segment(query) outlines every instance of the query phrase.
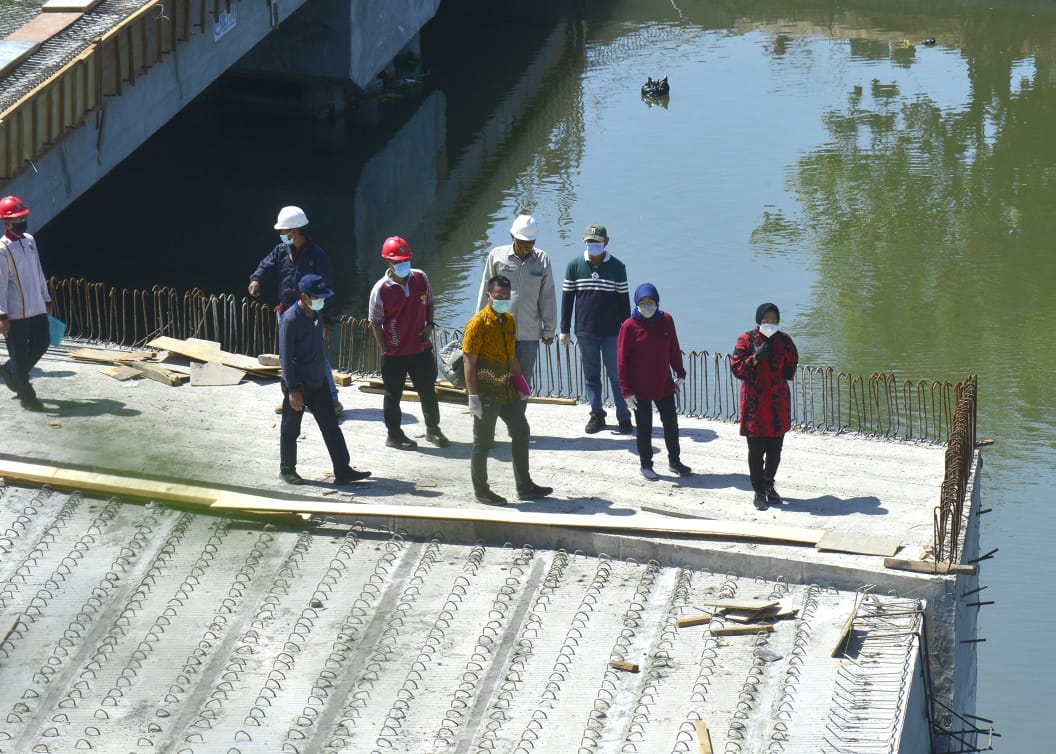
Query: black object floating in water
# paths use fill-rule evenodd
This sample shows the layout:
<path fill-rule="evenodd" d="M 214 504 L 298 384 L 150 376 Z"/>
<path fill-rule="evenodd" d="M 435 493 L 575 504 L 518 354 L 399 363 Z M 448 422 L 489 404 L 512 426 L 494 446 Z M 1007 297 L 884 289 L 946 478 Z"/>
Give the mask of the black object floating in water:
<path fill-rule="evenodd" d="M 657 98 L 664 97 L 669 95 L 669 86 L 667 76 L 655 81 L 649 76 L 646 83 L 641 86 L 641 93 L 643 97 L 652 98 Z"/>
<path fill-rule="evenodd" d="M 922 44 L 925 46 L 932 46 L 936 44 L 936 40 L 934 37 L 930 37 L 923 40 Z"/>

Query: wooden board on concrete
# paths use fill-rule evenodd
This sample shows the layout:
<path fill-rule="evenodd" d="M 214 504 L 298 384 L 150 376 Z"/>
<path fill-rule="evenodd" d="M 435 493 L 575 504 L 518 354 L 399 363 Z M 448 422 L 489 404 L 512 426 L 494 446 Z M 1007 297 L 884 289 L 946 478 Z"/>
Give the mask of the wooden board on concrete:
<path fill-rule="evenodd" d="M 752 624 L 748 625 L 726 626 L 721 628 L 713 627 L 710 629 L 712 636 L 730 636 L 753 635 L 759 633 L 773 633 L 774 627 L 769 624 Z"/>
<path fill-rule="evenodd" d="M 713 754 L 713 750 L 709 732 L 706 724 L 702 721 L 696 721 L 694 724 L 698 744 L 699 754 Z"/>
<path fill-rule="evenodd" d="M 190 375 L 185 375 L 168 369 L 162 366 L 148 362 L 133 362 L 135 368 L 142 372 L 144 376 L 161 383 L 173 387 L 178 386 L 188 379 Z"/>
<path fill-rule="evenodd" d="M 5 75 L 19 65 L 39 48 L 42 43 L 30 40 L 6 40 L 0 40 L 0 76 Z"/>
<path fill-rule="evenodd" d="M 205 339 L 193 338 L 188 338 L 184 340 L 188 343 L 202 346 L 216 350 L 221 350 L 221 343 L 217 341 L 213 341 Z"/>
<path fill-rule="evenodd" d="M 694 604 L 723 609 L 747 612 L 755 612 L 777 608 L 781 604 L 779 600 L 775 601 L 744 599 L 718 599 L 701 601 L 699 600 L 694 600 Z"/>
<path fill-rule="evenodd" d="M 178 339 L 166 336 L 162 336 L 151 341 L 147 345 L 153 348 L 168 350 L 199 361 L 221 364 L 255 374 L 276 376 L 279 371 L 279 367 L 270 367 L 262 365 L 257 358 L 229 352 L 185 340 Z"/>
<path fill-rule="evenodd" d="M 834 658 L 840 656 L 845 652 L 847 643 L 853 631 L 853 625 L 857 610 L 857 599 L 855 605 L 851 611 L 839 635 L 837 642 L 833 648 L 830 656 Z"/>
<path fill-rule="evenodd" d="M 336 370 L 332 370 L 333 377 L 336 385 L 342 387 L 346 387 L 351 385 L 353 379 L 351 374 L 345 372 L 341 372 Z"/>
<path fill-rule="evenodd" d="M 964 575 L 973 575 L 977 573 L 978 568 L 974 565 L 951 564 L 943 562 L 916 560 L 909 560 L 893 558 L 885 558 L 884 563 L 885 568 L 908 571 L 917 573 L 945 575 L 949 574 Z"/>
<path fill-rule="evenodd" d="M 678 619 L 676 621 L 676 628 L 686 628 L 710 623 L 712 617 L 709 613 L 696 616 Z"/>
<path fill-rule="evenodd" d="M 707 516 L 690 511 L 684 511 L 671 508 L 666 506 L 648 503 L 644 503 L 639 506 L 641 511 L 653 513 L 679 518 L 702 519 L 709 520 L 714 517 Z"/>
<path fill-rule="evenodd" d="M 615 669 L 633 673 L 637 673 L 641 670 L 637 663 L 633 663 L 622 661 L 609 661 L 608 666 Z"/>
<path fill-rule="evenodd" d="M 901 540 L 889 537 L 876 537 L 835 530 L 825 532 L 816 546 L 817 550 L 825 551 L 850 552 L 859 554 L 891 556 L 897 552 L 901 545 Z"/>
<path fill-rule="evenodd" d="M 42 7 L 42 12 L 72 12 L 87 13 L 93 9 L 103 1 L 101 0 L 47 0 Z"/>
<path fill-rule="evenodd" d="M 112 349 L 80 348 L 67 353 L 69 357 L 80 360 L 108 363 L 133 361 L 137 362 L 154 360 L 156 354 L 152 351 L 128 351 Z"/>
<path fill-rule="evenodd" d="M 40 14 L 5 38 L 11 41 L 29 41 L 41 43 L 45 42 L 63 31 L 83 15 L 79 12 L 50 12 Z"/>
<path fill-rule="evenodd" d="M 226 386 L 239 384 L 245 375 L 244 371 L 220 364 L 209 362 L 204 363 L 191 363 L 190 368 L 190 385 L 195 386 Z"/>
<path fill-rule="evenodd" d="M 120 381 L 124 381 L 129 379 L 138 378 L 143 376 L 143 372 L 136 368 L 128 365 L 120 364 L 100 370 L 102 374 L 109 376 Z"/>
<path fill-rule="evenodd" d="M 281 367 L 279 354 L 259 354 L 257 358 L 258 362 L 263 366 L 270 367 Z"/>

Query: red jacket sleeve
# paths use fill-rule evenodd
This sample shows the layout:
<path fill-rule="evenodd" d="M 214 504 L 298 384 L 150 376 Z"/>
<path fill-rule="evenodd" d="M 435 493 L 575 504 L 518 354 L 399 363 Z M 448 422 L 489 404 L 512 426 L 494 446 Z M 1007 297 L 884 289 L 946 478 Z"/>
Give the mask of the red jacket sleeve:
<path fill-rule="evenodd" d="M 750 332 L 745 332 L 740 335 L 735 346 L 731 359 L 731 370 L 734 376 L 742 380 L 750 378 L 754 370 L 755 366 L 752 360 L 754 353 L 754 349 L 751 343 Z"/>
<path fill-rule="evenodd" d="M 685 379 L 686 373 L 681 350 L 674 321 L 669 314 L 672 336 L 670 345 L 669 360 L 670 367 L 674 371 L 678 378 Z"/>
<path fill-rule="evenodd" d="M 617 343 L 617 363 L 618 379 L 622 395 L 626 398 L 634 394 L 630 384 L 630 340 L 627 336 L 628 328 L 634 325 L 632 318 L 627 318 L 621 326 Z"/>

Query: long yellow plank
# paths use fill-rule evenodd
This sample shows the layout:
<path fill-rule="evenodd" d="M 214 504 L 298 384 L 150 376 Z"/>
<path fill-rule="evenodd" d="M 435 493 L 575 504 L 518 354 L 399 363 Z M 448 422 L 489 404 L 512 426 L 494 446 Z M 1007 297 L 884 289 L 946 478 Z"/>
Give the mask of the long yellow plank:
<path fill-rule="evenodd" d="M 279 367 L 272 367 L 263 365 L 255 358 L 214 348 L 199 342 L 192 342 L 178 339 L 167 336 L 161 336 L 147 343 L 148 346 L 177 353 L 200 361 L 218 363 L 245 371 L 276 376 L 280 371 Z"/>

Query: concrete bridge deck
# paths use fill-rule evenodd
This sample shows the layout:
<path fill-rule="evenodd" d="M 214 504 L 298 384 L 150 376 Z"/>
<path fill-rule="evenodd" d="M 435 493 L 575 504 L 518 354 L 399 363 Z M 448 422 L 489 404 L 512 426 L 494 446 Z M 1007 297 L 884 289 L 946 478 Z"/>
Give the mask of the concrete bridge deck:
<path fill-rule="evenodd" d="M 441 403 L 442 427 L 454 443 L 445 450 L 426 445 L 418 403 L 405 402 L 405 430 L 423 443 L 417 453 L 385 449 L 380 396 L 342 388 L 343 428 L 356 466 L 374 471 L 372 480 L 336 491 L 327 481 L 328 460 L 314 424 L 307 416 L 298 469 L 311 485 L 291 489 L 277 477 L 277 383 L 253 381 L 230 387 L 170 387 L 148 380 L 114 381 L 97 364 L 70 361 L 53 349 L 41 363 L 34 383 L 49 412 L 23 413 L 12 400 L 0 414 L 4 458 L 185 481 L 291 498 L 345 502 L 349 511 L 310 529 L 213 515 L 8 485 L 0 491 L 0 630 L 0 660 L 10 681 L 0 692 L 0 752 L 94 750 L 200 752 L 461 751 L 697 751 L 698 719 L 706 724 L 714 750 L 808 752 L 853 751 L 923 751 L 928 737 L 919 638 L 926 620 L 932 650 L 952 659 L 959 644 L 952 618 L 962 586 L 952 579 L 885 570 L 881 558 L 754 542 L 638 536 L 536 526 L 424 522 L 370 514 L 379 504 L 475 509 L 467 477 L 471 420 L 462 405 Z M 760 513 L 751 506 L 743 441 L 733 424 L 682 418 L 683 458 L 696 474 L 649 483 L 639 476 L 631 436 L 583 435 L 584 408 L 531 404 L 533 477 L 556 488 L 553 499 L 515 504 L 519 510 L 569 513 L 589 519 L 653 520 L 643 505 L 703 516 L 894 536 L 905 543 L 900 557 L 916 558 L 928 543 L 944 460 L 940 447 L 817 434 L 790 434 L 779 480 L 787 505 Z M 709 610 L 702 602 L 733 598 L 788 599 L 798 617 L 774 622 L 773 633 L 724 637 L 718 629 L 734 621 L 678 629 L 675 621 Z M 508 448 L 501 433 L 490 476 L 499 493 L 513 492 Z M 856 614 L 851 660 L 830 655 L 850 614 Z M 952 690 L 954 669 L 933 667 L 931 681 Z M 854 593 L 868 583 L 890 597 L 861 599 Z M 640 674 L 608 667 L 612 659 L 640 664 Z"/>

